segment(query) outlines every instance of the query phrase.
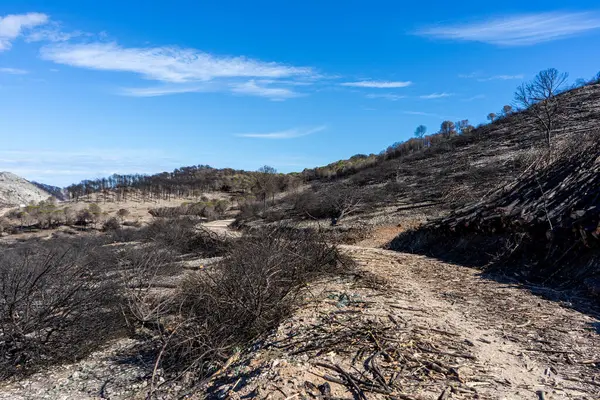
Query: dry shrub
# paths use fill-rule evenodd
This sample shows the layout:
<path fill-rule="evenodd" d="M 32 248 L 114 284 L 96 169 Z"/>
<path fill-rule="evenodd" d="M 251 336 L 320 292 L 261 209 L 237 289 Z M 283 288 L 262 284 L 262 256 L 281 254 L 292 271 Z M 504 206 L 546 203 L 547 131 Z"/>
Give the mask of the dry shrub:
<path fill-rule="evenodd" d="M 155 217 L 170 218 L 175 218 L 183 216 L 192 216 L 203 217 L 210 221 L 218 219 L 222 215 L 224 214 L 229 207 L 229 203 L 225 200 L 211 201 L 207 199 L 206 201 L 191 203 L 187 203 L 174 207 L 160 207 L 149 210 L 150 214 Z"/>
<path fill-rule="evenodd" d="M 11 230 L 12 226 L 11 221 L 6 218 L 0 217 L 0 234 L 8 231 Z"/>
<path fill-rule="evenodd" d="M 336 183 L 329 185 L 323 185 L 315 188 L 315 191 L 307 190 L 298 195 L 295 199 L 294 210 L 297 215 L 316 219 L 329 218 L 333 218 L 340 220 L 345 217 L 358 212 L 364 207 L 364 193 L 362 189 L 346 183 Z"/>
<path fill-rule="evenodd" d="M 244 221 L 252 220 L 261 217 L 264 210 L 264 205 L 262 202 L 254 201 L 244 201 L 240 206 L 240 211 L 236 217 L 236 225 L 240 225 Z"/>
<path fill-rule="evenodd" d="M 119 220 L 115 217 L 112 217 L 103 223 L 102 227 L 102 231 L 106 232 L 109 231 L 115 231 L 121 229 L 121 225 Z"/>
<path fill-rule="evenodd" d="M 197 227 L 197 221 L 191 218 L 183 218 L 170 219 L 157 218 L 139 232 L 145 240 L 150 241 L 182 253 L 191 253 L 200 254 L 207 257 L 220 256 L 227 249 L 228 243 L 224 238 L 213 232 L 201 227 Z"/>
<path fill-rule="evenodd" d="M 93 242 L 62 240 L 44 244 L 32 242 L 10 249 L 4 249 L 0 254 L 0 380 L 12 375 L 29 373 L 42 366 L 83 357 L 109 338 L 122 332 L 123 324 L 119 307 L 119 289 L 116 283 L 106 278 L 114 265 L 104 251 L 98 249 Z"/>
<path fill-rule="evenodd" d="M 160 319 L 162 352 L 157 362 L 167 373 L 176 374 L 185 371 L 193 372 L 198 379 L 207 377 L 224 363 L 233 354 L 235 349 L 243 347 L 275 327 L 290 314 L 299 301 L 300 289 L 309 282 L 326 274 L 340 273 L 350 267 L 351 261 L 342 257 L 336 247 L 329 244 L 314 232 L 274 229 L 259 232 L 238 240 L 227 256 L 217 266 L 200 271 L 188 277 L 184 282 L 173 304 L 172 317 Z"/>
<path fill-rule="evenodd" d="M 162 291 L 153 289 L 162 286 L 161 279 L 175 275 L 181 270 L 173 262 L 174 254 L 168 250 L 154 245 L 144 245 L 124 249 L 118 255 L 120 270 L 119 270 L 123 283 L 127 288 L 124 298 L 128 311 L 128 316 L 135 322 L 143 327 L 149 324 L 156 324 L 165 315 L 170 305 L 168 296 Z"/>
<path fill-rule="evenodd" d="M 150 215 L 151 215 L 156 218 L 176 218 L 180 216 L 184 215 L 179 207 L 161 207 L 157 208 L 154 208 L 148 211 Z"/>

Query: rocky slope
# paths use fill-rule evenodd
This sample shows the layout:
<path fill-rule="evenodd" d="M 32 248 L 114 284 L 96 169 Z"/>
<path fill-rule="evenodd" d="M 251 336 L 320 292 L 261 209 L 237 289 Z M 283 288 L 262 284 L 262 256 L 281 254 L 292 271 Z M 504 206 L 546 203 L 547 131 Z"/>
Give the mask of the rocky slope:
<path fill-rule="evenodd" d="M 0 172 L 0 207 L 13 206 L 22 204 L 26 204 L 32 201 L 40 201 L 45 200 L 52 195 L 24 179 L 10 172 Z"/>

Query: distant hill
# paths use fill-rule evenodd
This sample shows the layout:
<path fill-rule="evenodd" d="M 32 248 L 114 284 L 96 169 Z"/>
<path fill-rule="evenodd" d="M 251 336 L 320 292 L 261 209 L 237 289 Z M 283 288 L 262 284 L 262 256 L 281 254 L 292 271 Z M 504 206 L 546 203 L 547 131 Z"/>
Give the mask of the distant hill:
<path fill-rule="evenodd" d="M 59 200 L 63 201 L 66 200 L 66 197 L 63 189 L 59 187 L 45 184 L 34 181 L 31 181 L 31 183 L 39 188 L 44 191 L 49 193 L 53 196 Z"/>
<path fill-rule="evenodd" d="M 48 199 L 52 195 L 46 191 L 26 180 L 10 172 L 0 172 L 0 207 L 5 206 L 14 206 L 22 204 L 26 204 L 32 201 L 36 201 L 36 202 Z"/>

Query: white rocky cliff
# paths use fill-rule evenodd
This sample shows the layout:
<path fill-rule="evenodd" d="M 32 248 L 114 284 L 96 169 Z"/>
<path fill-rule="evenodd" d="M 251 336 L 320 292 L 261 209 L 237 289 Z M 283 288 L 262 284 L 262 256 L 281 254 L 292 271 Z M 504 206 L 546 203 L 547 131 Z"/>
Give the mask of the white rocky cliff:
<path fill-rule="evenodd" d="M 0 207 L 21 205 L 22 204 L 27 204 L 32 201 L 38 202 L 46 199 L 51 196 L 48 192 L 44 191 L 28 181 L 10 172 L 0 172 Z"/>

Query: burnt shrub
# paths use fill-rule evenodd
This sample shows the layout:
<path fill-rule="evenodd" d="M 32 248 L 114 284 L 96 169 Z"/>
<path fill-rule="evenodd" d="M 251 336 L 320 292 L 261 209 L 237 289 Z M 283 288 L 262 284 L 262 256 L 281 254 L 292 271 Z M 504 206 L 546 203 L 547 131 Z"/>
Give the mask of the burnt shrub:
<path fill-rule="evenodd" d="M 207 199 L 206 201 L 187 203 L 174 207 L 160 207 L 149 210 L 150 214 L 155 217 L 174 218 L 184 216 L 195 216 L 205 218 L 210 221 L 215 220 L 222 216 L 227 210 L 229 207 L 229 203 L 225 200 L 219 200 L 211 201 Z"/>
<path fill-rule="evenodd" d="M 157 364 L 168 374 L 177 375 L 182 371 L 193 371 L 198 379 L 205 378 L 224 364 L 237 348 L 244 347 L 272 329 L 289 316 L 300 300 L 301 288 L 314 279 L 329 274 L 339 274 L 351 268 L 352 262 L 341 255 L 337 247 L 326 242 L 319 234 L 310 231 L 275 229 L 257 231 L 236 241 L 225 258 L 218 264 L 189 275 L 184 281 L 173 302 L 169 318 L 161 318 L 156 325 L 159 331 L 161 352 Z"/>
<path fill-rule="evenodd" d="M 128 311 L 129 320 L 145 327 L 149 324 L 156 324 L 165 313 L 170 305 L 170 294 L 164 290 L 152 290 L 156 288 L 170 288 L 169 279 L 181 272 L 181 267 L 174 263 L 174 254 L 169 250 L 159 246 L 150 244 L 139 246 L 129 247 L 119 252 L 118 257 L 120 269 L 118 273 L 126 289 L 123 298 Z"/>
<path fill-rule="evenodd" d="M 179 207 L 160 207 L 158 208 L 154 208 L 149 210 L 148 213 L 154 217 L 157 218 L 176 218 L 185 214 L 182 211 Z"/>
<path fill-rule="evenodd" d="M 302 193 L 295 199 L 294 210 L 297 215 L 315 219 L 328 218 L 333 218 L 340 220 L 363 209 L 365 205 L 364 199 L 365 195 L 363 190 L 344 183 L 335 183 L 330 185 L 325 185 L 318 187 L 316 191 L 308 190 Z"/>
<path fill-rule="evenodd" d="M 264 205 L 262 202 L 254 201 L 245 201 L 240 206 L 240 211 L 236 217 L 236 221 L 242 221 L 255 219 L 261 217 L 264 210 Z"/>
<path fill-rule="evenodd" d="M 140 233 L 144 240 L 154 242 L 181 253 L 194 253 L 209 257 L 222 255 L 227 248 L 228 242 L 226 239 L 213 232 L 201 227 L 197 227 L 197 221 L 192 218 L 186 217 L 179 218 L 157 218 L 145 227 L 141 229 Z"/>
<path fill-rule="evenodd" d="M 314 218 L 318 219 L 335 217 L 336 211 L 333 206 L 334 205 L 327 201 L 322 194 L 312 190 L 308 190 L 299 194 L 293 199 L 294 203 L 294 211 L 296 215 L 306 218 Z"/>
<path fill-rule="evenodd" d="M 115 231 L 121 229 L 121 225 L 119 220 L 115 217 L 112 217 L 103 223 L 102 227 L 102 231 L 106 232 L 109 231 Z"/>
<path fill-rule="evenodd" d="M 107 278 L 116 265 L 106 251 L 98 247 L 96 241 L 61 239 L 49 243 L 31 242 L 0 251 L 0 380 L 13 375 L 30 373 L 43 366 L 76 359 L 85 356 L 107 340 L 124 332 L 124 322 L 120 310 L 120 289 L 118 283 Z"/>

